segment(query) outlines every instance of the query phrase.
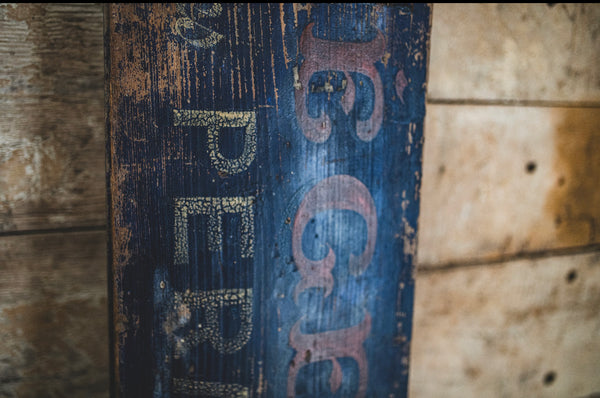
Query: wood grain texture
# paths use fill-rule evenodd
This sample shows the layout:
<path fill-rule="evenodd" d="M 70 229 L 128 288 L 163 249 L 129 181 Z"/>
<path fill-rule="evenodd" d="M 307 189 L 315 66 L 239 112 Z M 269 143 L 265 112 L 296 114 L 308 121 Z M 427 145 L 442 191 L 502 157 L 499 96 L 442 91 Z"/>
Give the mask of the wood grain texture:
<path fill-rule="evenodd" d="M 485 262 L 527 252 L 597 243 L 598 147 L 596 109 L 472 106 L 471 102 L 516 101 L 598 102 L 598 4 L 440 4 L 434 5 L 428 93 L 433 101 L 462 101 L 462 107 L 428 105 L 427 114 L 419 250 L 420 263 L 430 267 L 478 262 L 479 266 L 417 275 L 415 332 L 411 362 L 411 396 L 424 398 L 501 396 L 598 397 L 598 314 L 598 274 L 593 254 L 491 265 Z M 104 224 L 104 149 L 102 11 L 98 4 L 1 4 L 0 15 L 0 230 L 6 232 Z M 104 232 L 0 237 L 0 397 L 105 397 L 108 389 L 104 282 Z M 527 172 L 528 163 L 535 162 L 534 172 Z"/>
<path fill-rule="evenodd" d="M 62 397 L 69 396 L 92 397 L 106 397 L 108 393 L 109 376 L 108 361 L 108 313 L 106 283 L 106 232 L 40 234 L 5 237 L 0 238 L 0 337 L 0 397 Z"/>
<path fill-rule="evenodd" d="M 426 4 L 267 3 L 155 4 L 110 4 L 106 16 L 110 196 L 111 274 L 113 304 L 115 396 L 184 396 L 289 397 L 343 396 L 348 397 L 405 397 L 407 387 L 416 229 L 418 213 L 430 6 Z"/>
<path fill-rule="evenodd" d="M 419 274 L 416 279 L 415 318 L 412 351 L 410 396 L 414 398 L 491 397 L 582 397 L 600 391 L 600 318 L 597 313 L 600 306 L 600 252 L 567 256 L 557 256 L 536 260 L 513 261 L 492 266 L 468 267 Z"/>
<path fill-rule="evenodd" d="M 598 103 L 600 99 L 600 71 L 597 66 L 600 62 L 600 5 L 596 3 L 478 4 L 452 4 L 436 3 L 433 10 L 432 41 L 429 76 L 428 95 L 429 100 L 524 101 L 591 102 Z"/>
<path fill-rule="evenodd" d="M 105 197 L 104 144 L 102 11 L 100 4 L 2 4 L 0 8 L 0 141 L 0 232 L 105 224 Z"/>
<path fill-rule="evenodd" d="M 600 108 L 521 107 L 515 106 L 429 105 L 426 119 L 422 195 L 422 209 L 419 221 L 419 264 L 426 267 L 471 262 L 483 262 L 531 252 L 588 246 L 600 243 L 600 215 L 599 211 L 600 193 L 596 185 L 600 178 Z"/>

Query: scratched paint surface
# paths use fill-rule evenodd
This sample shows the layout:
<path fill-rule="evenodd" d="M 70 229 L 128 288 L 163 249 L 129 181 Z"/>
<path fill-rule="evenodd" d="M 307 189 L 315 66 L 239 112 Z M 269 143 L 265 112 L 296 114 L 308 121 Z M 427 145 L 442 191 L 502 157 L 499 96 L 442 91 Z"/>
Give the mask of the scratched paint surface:
<path fill-rule="evenodd" d="M 408 381 L 421 164 L 430 7 L 426 5 L 318 4 L 112 4 L 106 8 L 108 170 L 111 235 L 112 328 L 114 395 L 121 396 L 187 397 L 406 397 Z"/>

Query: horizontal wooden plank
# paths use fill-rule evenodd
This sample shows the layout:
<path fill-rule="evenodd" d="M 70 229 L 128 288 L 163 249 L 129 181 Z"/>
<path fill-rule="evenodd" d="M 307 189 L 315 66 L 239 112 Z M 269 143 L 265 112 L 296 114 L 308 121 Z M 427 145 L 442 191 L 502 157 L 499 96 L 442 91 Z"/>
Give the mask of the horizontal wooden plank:
<path fill-rule="evenodd" d="M 487 261 L 527 252 L 578 247 L 600 243 L 600 192 L 597 188 L 600 174 L 600 108 L 572 108 L 442 105 L 429 105 L 426 118 L 418 252 L 420 266 L 432 266 L 477 261 Z"/>
<path fill-rule="evenodd" d="M 50 397 L 77 396 L 96 397 L 107 396 L 109 379 L 108 362 L 108 317 L 106 265 L 106 232 L 96 232 L 7 236 L 0 238 L 0 326 L 0 397 Z"/>
<path fill-rule="evenodd" d="M 102 8 L 100 4 L 0 4 L 0 141 L 0 231 L 26 230 L 87 225 L 101 225 L 105 223 L 104 121 Z"/>
<path fill-rule="evenodd" d="M 106 295 L 106 231 L 93 231 L 88 232 L 41 234 L 17 236 L 4 236 L 0 238 L 0 274 L 0 306 L 15 305 L 21 302 L 42 300 L 48 296 L 72 299 L 85 298 L 89 295 Z"/>
<path fill-rule="evenodd" d="M 431 99 L 523 100 L 536 101 L 600 101 L 600 4 L 589 3 L 481 4 L 450 4 L 436 3 L 433 8 L 433 15 L 428 92 Z"/>
<path fill-rule="evenodd" d="M 411 362 L 410 389 L 412 398 L 453 397 L 581 397 L 600 391 L 600 315 L 600 252 L 570 256 L 509 262 L 494 266 L 462 267 L 447 271 L 434 271 L 417 274 Z"/>

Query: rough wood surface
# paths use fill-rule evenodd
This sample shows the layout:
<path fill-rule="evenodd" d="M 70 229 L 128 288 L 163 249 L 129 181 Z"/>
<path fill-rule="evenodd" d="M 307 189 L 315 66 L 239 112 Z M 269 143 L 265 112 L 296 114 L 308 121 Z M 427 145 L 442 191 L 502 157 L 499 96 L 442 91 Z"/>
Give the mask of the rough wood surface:
<path fill-rule="evenodd" d="M 0 237 L 0 351 L 0 397 L 107 397 L 109 381 L 108 358 L 108 308 L 106 300 L 106 232 L 42 234 Z"/>
<path fill-rule="evenodd" d="M 280 3 L 177 4 L 111 4 L 107 9 L 107 71 L 112 259 L 115 388 L 117 395 L 276 397 L 405 397 L 407 389 L 416 226 L 418 216 L 430 4 Z"/>
<path fill-rule="evenodd" d="M 419 246 L 420 261 L 427 266 L 478 261 L 480 266 L 417 274 L 413 352 L 411 358 L 411 396 L 418 398 L 499 396 L 598 397 L 598 359 L 598 273 L 593 254 L 490 265 L 484 261 L 543 248 L 574 247 L 597 241 L 597 216 L 598 146 L 597 129 L 585 127 L 586 123 L 598 124 L 594 109 L 476 107 L 473 103 L 506 100 L 517 101 L 598 102 L 599 96 L 598 4 L 439 4 L 434 4 L 428 91 L 430 100 L 460 102 L 458 107 L 427 106 L 427 114 Z M 0 11 L 0 230 L 4 232 L 104 224 L 104 148 L 102 6 L 97 4 L 1 4 Z M 0 397 L 107 397 L 108 384 L 106 326 L 104 232 L 0 237 Z M 526 172 L 530 160 L 536 163 L 533 172 Z M 569 135 L 573 125 L 579 134 Z"/>
<path fill-rule="evenodd" d="M 422 204 L 419 222 L 419 264 L 424 267 L 471 262 L 482 262 L 530 252 L 588 246 L 600 243 L 600 191 L 598 187 L 600 174 L 600 108 L 578 108 L 458 105 L 430 105 L 427 111 L 421 198 Z"/>
<path fill-rule="evenodd" d="M 558 256 L 536 260 L 514 261 L 492 266 L 463 267 L 444 272 L 421 273 L 417 278 L 415 322 L 413 332 L 410 389 L 412 398 L 495 397 L 580 397 L 600 391 L 600 318 L 597 313 L 600 306 L 600 252 L 568 256 Z"/>
<path fill-rule="evenodd" d="M 428 98 L 439 100 L 470 100 L 493 101 L 500 100 L 578 102 L 600 102 L 600 4 L 595 3 L 479 4 L 456 4 L 436 3 L 433 10 L 432 37 L 428 92 Z"/>
<path fill-rule="evenodd" d="M 0 9 L 0 136 L 0 231 L 30 230 L 89 225 L 103 225 L 105 221 L 104 122 L 102 9 L 100 4 L 1 4 Z"/>

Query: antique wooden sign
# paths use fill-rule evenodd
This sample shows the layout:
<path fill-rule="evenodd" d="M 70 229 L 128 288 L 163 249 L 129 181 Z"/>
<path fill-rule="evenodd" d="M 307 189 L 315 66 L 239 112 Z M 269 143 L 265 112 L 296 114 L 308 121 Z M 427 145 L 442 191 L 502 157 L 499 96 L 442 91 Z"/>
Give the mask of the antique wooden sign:
<path fill-rule="evenodd" d="M 114 397 L 405 397 L 407 393 L 421 165 L 430 8 L 428 4 L 228 4 L 107 4 L 105 21 L 111 300 Z"/>

